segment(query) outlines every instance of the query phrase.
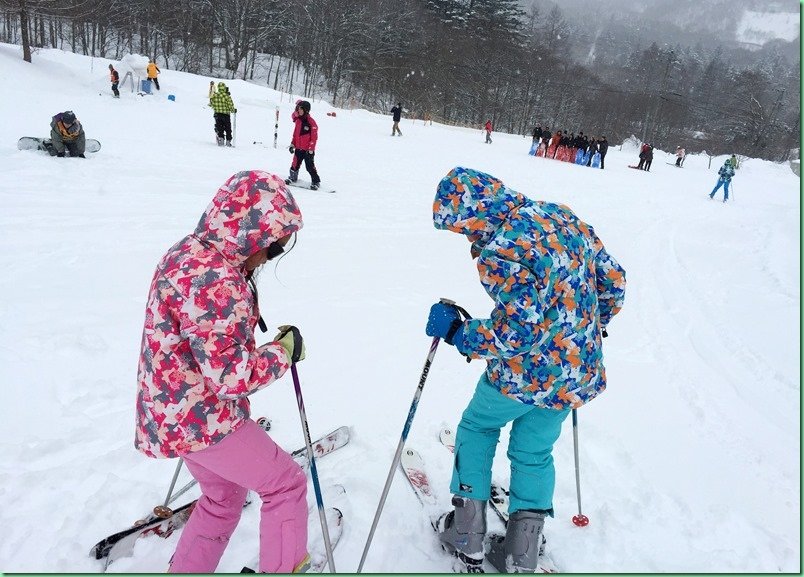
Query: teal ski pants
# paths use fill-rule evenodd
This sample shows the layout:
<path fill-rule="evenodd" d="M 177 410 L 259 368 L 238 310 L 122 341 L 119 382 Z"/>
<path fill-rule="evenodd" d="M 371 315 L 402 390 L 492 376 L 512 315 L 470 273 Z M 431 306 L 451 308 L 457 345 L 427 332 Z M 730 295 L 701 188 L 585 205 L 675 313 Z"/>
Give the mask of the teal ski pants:
<path fill-rule="evenodd" d="M 490 382 L 484 373 L 477 385 L 474 395 L 464 412 L 457 429 L 453 473 L 450 487 L 451 493 L 471 499 L 486 500 L 490 499 L 491 469 L 501 428 L 513 420 L 507 453 L 511 468 L 509 514 L 524 509 L 541 510 L 552 516 L 555 476 L 552 449 L 560 434 L 562 423 L 571 411 L 565 410 L 544 409 L 516 401 L 500 393 Z"/>

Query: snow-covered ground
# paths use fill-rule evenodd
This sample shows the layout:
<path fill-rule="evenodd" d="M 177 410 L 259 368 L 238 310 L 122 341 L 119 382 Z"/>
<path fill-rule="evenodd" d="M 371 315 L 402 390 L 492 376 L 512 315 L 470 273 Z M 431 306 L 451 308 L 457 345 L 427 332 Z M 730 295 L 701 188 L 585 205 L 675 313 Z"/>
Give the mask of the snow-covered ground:
<path fill-rule="evenodd" d="M 349 423 L 354 437 L 348 446 L 318 463 L 322 484 L 342 483 L 348 493 L 329 503 L 344 510 L 347 527 L 335 555 L 338 571 L 355 572 L 428 349 L 424 326 L 430 304 L 449 296 L 478 317 L 491 311 L 463 237 L 432 228 L 431 207 L 437 181 L 456 164 L 485 170 L 530 197 L 566 203 L 593 227 L 628 273 L 627 305 L 611 324 L 605 345 L 608 391 L 579 412 L 581 478 L 586 529 L 570 523 L 577 510 L 570 422 L 556 445 L 556 515 L 546 530 L 554 558 L 566 572 L 800 572 L 800 183 L 789 167 L 758 160 L 745 161 L 734 179 L 734 203 L 707 199 L 723 159 L 690 156 L 681 170 L 659 151 L 650 173 L 626 168 L 637 161 L 637 151 L 612 145 L 603 171 L 526 156 L 531 139 L 497 133 L 487 146 L 480 131 L 402 120 L 403 137 L 391 138 L 391 116 L 338 110 L 314 101 L 312 113 L 320 128 L 317 164 L 325 184 L 337 189 L 336 195 L 294 190 L 306 221 L 295 250 L 259 278 L 262 312 L 269 325 L 296 323 L 307 340 L 307 359 L 298 366 L 313 436 Z M 0 422 L 0 570 L 7 572 L 97 572 L 102 567 L 86 554 L 96 541 L 131 524 L 163 501 L 176 461 L 147 459 L 133 449 L 135 381 L 145 301 L 154 266 L 167 248 L 191 230 L 221 183 L 237 170 L 262 169 L 286 175 L 292 97 L 240 81 L 228 81 L 238 110 L 236 149 L 217 148 L 206 98 L 209 78 L 162 70 L 162 92 L 143 98 L 124 89 L 120 100 L 110 98 L 106 61 L 45 49 L 23 63 L 18 46 L 0 45 L 0 67 L 6 80 L 0 105 L 5 137 L 0 142 L 0 347 L 4 408 Z M 483 368 L 443 344 L 436 355 L 408 440 L 426 460 L 446 511 L 451 457 L 435 437 L 442 425 L 455 426 Z M 364 570 L 371 572 L 447 572 L 452 562 L 441 552 L 405 478 L 396 476 Z M 71 108 L 104 149 L 84 161 L 16 150 L 19 135 L 46 136 L 51 115 Z M 272 436 L 288 450 L 304 444 L 290 376 L 252 397 L 253 413 L 273 419 Z M 163 572 L 176 543 L 177 536 L 141 539 L 132 556 L 110 565 L 110 572 Z M 235 573 L 256 554 L 258 506 L 248 507 L 217 570 Z M 508 480 L 504 435 L 494 465 L 495 477 Z M 275 106 L 280 106 L 279 148 L 272 147 Z M 605 127 L 583 126 L 587 133 L 600 133 Z"/>

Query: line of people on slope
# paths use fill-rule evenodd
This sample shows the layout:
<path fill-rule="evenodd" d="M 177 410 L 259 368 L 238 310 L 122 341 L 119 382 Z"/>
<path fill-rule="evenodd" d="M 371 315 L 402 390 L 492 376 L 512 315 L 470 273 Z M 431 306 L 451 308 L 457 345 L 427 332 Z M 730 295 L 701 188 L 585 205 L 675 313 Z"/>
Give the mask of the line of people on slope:
<path fill-rule="evenodd" d="M 599 162 L 599 168 L 604 169 L 605 165 L 605 159 L 609 146 L 606 136 L 590 138 L 581 131 L 577 136 L 572 132 L 568 134 L 566 130 L 559 130 L 552 134 L 549 127 L 542 128 L 540 124 L 536 124 L 532 132 L 532 143 L 529 155 L 538 156 L 597 168 Z"/>

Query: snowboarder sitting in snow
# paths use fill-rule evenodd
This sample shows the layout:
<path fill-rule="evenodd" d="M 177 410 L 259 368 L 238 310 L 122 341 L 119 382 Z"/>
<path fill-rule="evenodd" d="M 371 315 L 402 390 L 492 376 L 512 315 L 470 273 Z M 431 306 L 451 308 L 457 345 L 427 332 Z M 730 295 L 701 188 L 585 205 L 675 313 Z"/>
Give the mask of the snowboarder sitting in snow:
<path fill-rule="evenodd" d="M 294 155 L 292 161 L 288 178 L 285 182 L 289 184 L 297 182 L 298 173 L 303 160 L 306 168 L 311 177 L 311 190 L 317 190 L 320 185 L 320 179 L 315 166 L 314 159 L 318 133 L 317 123 L 309 114 L 311 107 L 309 101 L 297 100 L 295 110 L 291 117 L 294 123 L 294 131 L 289 151 Z"/>
<path fill-rule="evenodd" d="M 735 171 L 731 159 L 726 159 L 723 166 L 718 170 L 719 179 L 715 187 L 709 195 L 709 199 L 713 199 L 717 191 L 722 187 L 724 187 L 724 197 L 723 202 L 727 202 L 729 195 L 729 187 L 732 179 L 735 174 Z"/>
<path fill-rule="evenodd" d="M 225 146 L 232 146 L 232 130 L 230 114 L 237 113 L 237 109 L 235 108 L 227 86 L 223 82 L 219 82 L 215 93 L 210 99 L 209 105 L 213 108 L 214 114 L 216 139 L 218 146 L 223 146 L 225 141 Z"/>
<path fill-rule="evenodd" d="M 269 386 L 306 355 L 302 338 L 295 327 L 283 327 L 271 341 L 258 347 L 254 333 L 256 324 L 267 330 L 261 318 L 254 279 L 258 268 L 281 253 L 303 224 L 300 209 L 280 177 L 260 171 L 242 171 L 229 178 L 217 192 L 193 232 L 173 246 L 158 264 L 148 296 L 138 373 L 135 447 L 151 458 L 182 458 L 199 485 L 202 493 L 182 533 L 170 562 L 170 573 L 213 573 L 238 523 L 249 489 L 261 496 L 259 572 L 287 573 L 303 570 L 308 566 L 306 473 L 250 416 L 249 395 Z"/>
<path fill-rule="evenodd" d="M 555 474 L 551 452 L 568 412 L 594 399 L 606 387 L 601 338 L 614 315 L 623 307 L 626 273 L 608 253 L 590 226 L 579 219 L 567 206 L 531 200 L 505 186 L 499 179 L 475 170 L 459 167 L 452 170 L 438 185 L 433 208 L 434 227 L 465 235 L 471 243 L 471 256 L 477 263 L 481 283 L 495 304 L 489 318 L 463 320 L 455 306 L 436 302 L 430 311 L 425 334 L 444 339 L 466 357 L 488 362 L 458 426 L 451 486 L 454 509 L 439 519 L 440 541 L 471 568 L 482 566 L 486 528 L 486 507 L 490 494 L 492 460 L 502 427 L 513 421 L 507 453 L 511 463 L 509 522 L 504 540 L 493 540 L 487 559 L 501 572 L 536 572 L 545 518 L 552 515 Z"/>
<path fill-rule="evenodd" d="M 69 110 L 58 114 L 53 117 L 50 124 L 51 128 L 50 143 L 45 143 L 46 148 L 51 156 L 64 157 L 66 152 L 69 152 L 69 156 L 76 157 L 85 158 L 85 146 L 86 142 L 85 133 L 81 124 L 78 120 L 73 112 Z"/>

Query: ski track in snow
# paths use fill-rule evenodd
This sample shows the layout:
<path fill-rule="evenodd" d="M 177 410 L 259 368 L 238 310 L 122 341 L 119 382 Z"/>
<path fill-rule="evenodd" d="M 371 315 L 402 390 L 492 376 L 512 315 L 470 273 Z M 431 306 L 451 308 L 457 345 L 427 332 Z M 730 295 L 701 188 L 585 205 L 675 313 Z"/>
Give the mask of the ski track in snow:
<path fill-rule="evenodd" d="M 665 164 L 673 156 L 658 151 L 651 173 L 633 171 L 639 151 L 612 143 L 603 171 L 527 156 L 531 138 L 495 133 L 493 145 L 484 145 L 482 130 L 431 125 L 403 118 L 403 138 L 389 138 L 391 116 L 337 109 L 314 100 L 312 114 L 321 127 L 316 164 L 331 195 L 292 189 L 306 220 L 292 253 L 259 275 L 261 313 L 271 328 L 290 321 L 302 329 L 309 354 L 299 369 L 312 436 L 350 424 L 351 443 L 317 463 L 327 505 L 342 509 L 346 524 L 334 558 L 340 573 L 356 570 L 430 343 L 423 331 L 428 309 L 440 297 L 449 297 L 480 318 L 491 311 L 464 238 L 432 228 L 431 209 L 436 184 L 456 164 L 485 170 L 532 198 L 565 203 L 590 224 L 628 273 L 626 306 L 611 324 L 605 350 L 609 389 L 578 413 L 583 510 L 591 524 L 580 530 L 570 522 L 577 510 L 571 421 L 556 444 L 555 516 L 545 528 L 553 560 L 566 572 L 800 572 L 800 183 L 788 167 L 749 158 L 736 173 L 733 203 L 707 199 L 724 158 L 689 155 L 682 170 Z M 8 137 L 0 143 L 1 269 L 0 341 L 7 405 L 0 426 L 0 554 L 5 572 L 100 572 L 103 565 L 86 554 L 97 541 L 129 526 L 163 501 L 177 462 L 147 459 L 133 449 L 135 382 L 145 300 L 155 265 L 167 248 L 192 230 L 218 187 L 236 170 L 264 169 L 286 176 L 293 95 L 279 94 L 258 83 L 228 80 L 238 111 L 236 149 L 214 145 L 211 110 L 205 105 L 209 78 L 162 69 L 162 92 L 143 98 L 123 90 L 121 100 L 110 99 L 105 60 L 39 49 L 32 64 L 22 63 L 19 47 L 0 43 L 0 64 L 13 79 L 0 103 Z M 449 510 L 452 458 L 436 436 L 443 426 L 455 427 L 484 366 L 466 362 L 443 342 L 431 367 L 408 441 L 425 460 L 440 508 Z M 364 568 L 369 572 L 450 572 L 453 561 L 441 551 L 424 511 L 401 472 L 396 474 Z M 103 149 L 83 161 L 15 150 L 18 136 L 46 136 L 51 115 L 72 108 Z M 271 416 L 271 435 L 288 451 L 304 444 L 289 377 L 252 396 L 253 416 Z M 112 563 L 108 572 L 164 573 L 179 536 L 140 539 L 132 556 Z M 217 570 L 236 573 L 257 555 L 259 501 L 247 507 Z M 503 431 L 493 467 L 494 479 L 508 482 L 507 429 Z M 280 107 L 278 148 L 272 148 L 275 106 Z M 311 538 L 321 537 L 317 514 L 310 515 Z M 347 492 L 333 497 L 325 489 L 338 482 Z M 503 531 L 495 515 L 489 514 L 489 531 Z M 180 499 L 179 505 L 199 496 L 197 486 Z M 177 487 L 191 479 L 184 469 Z"/>

